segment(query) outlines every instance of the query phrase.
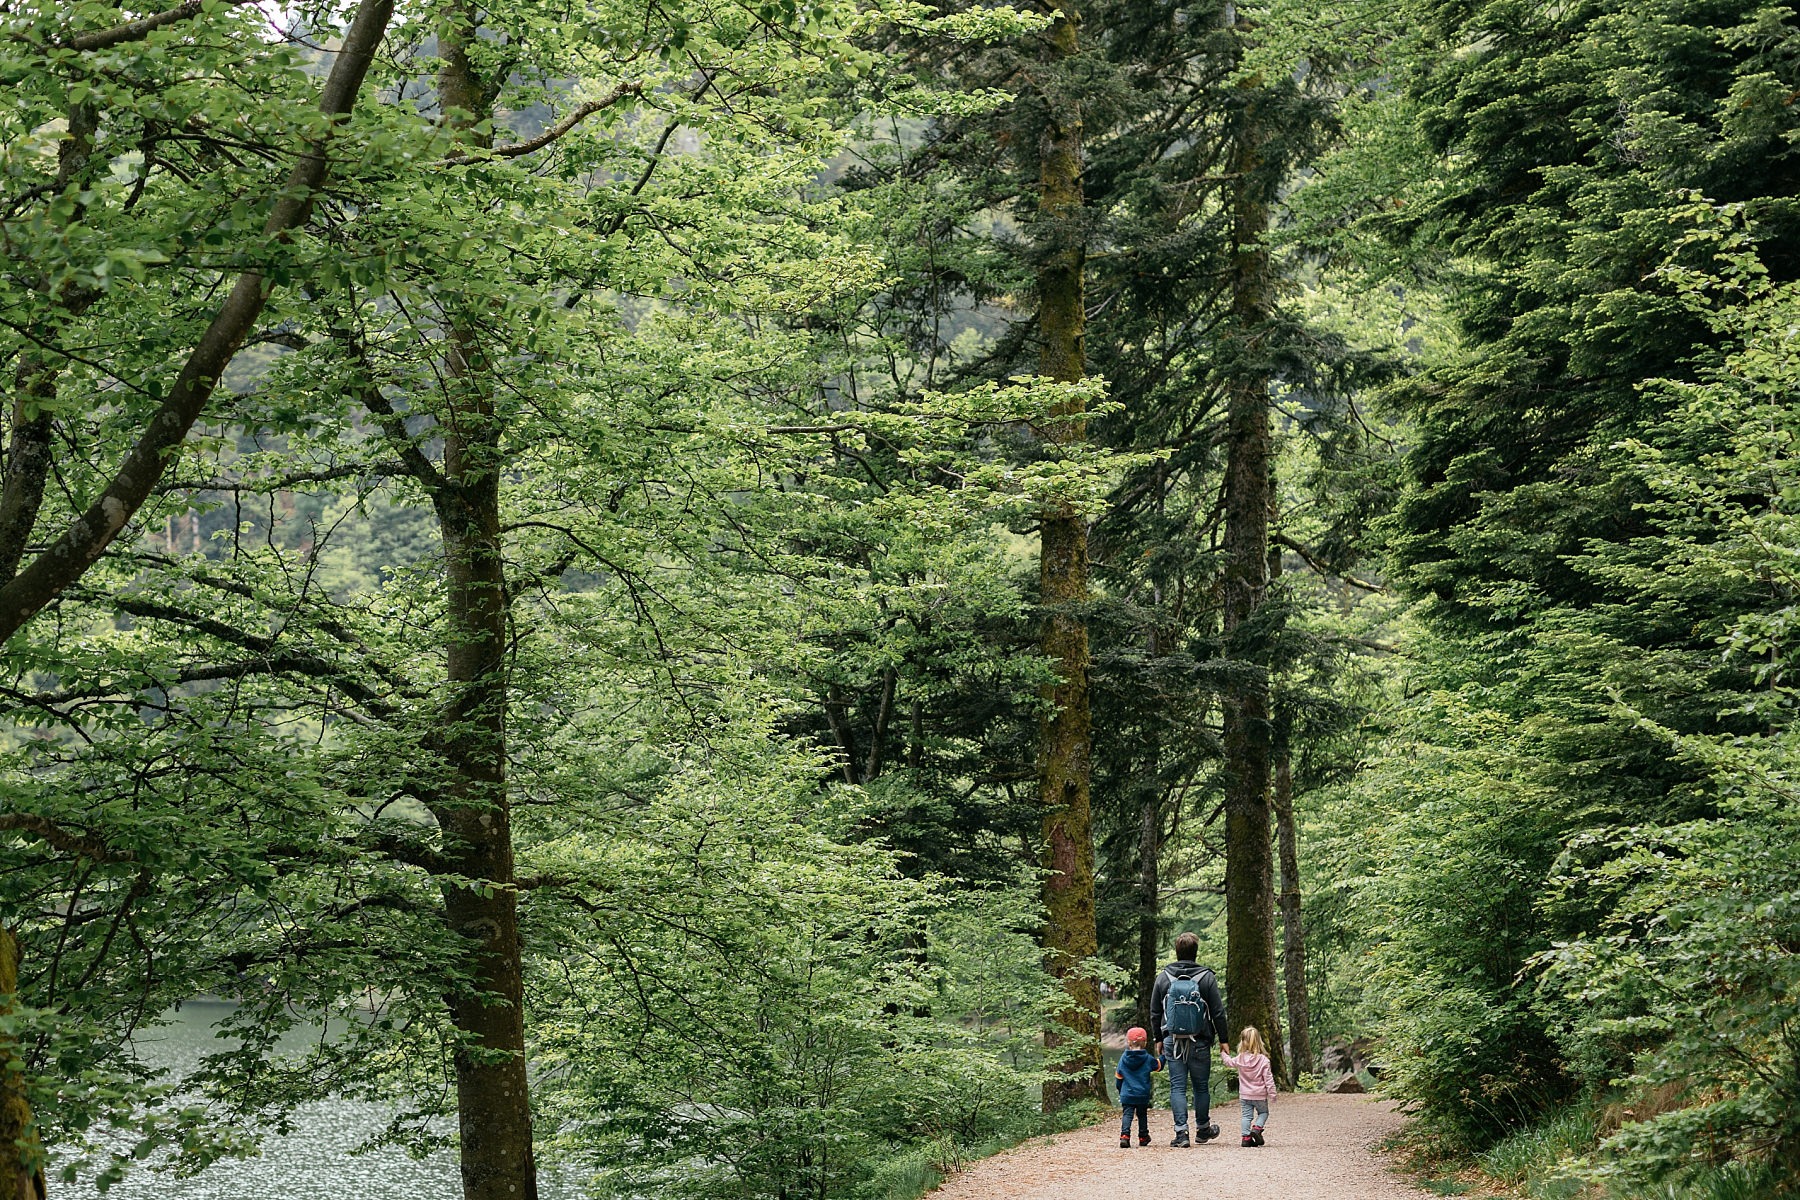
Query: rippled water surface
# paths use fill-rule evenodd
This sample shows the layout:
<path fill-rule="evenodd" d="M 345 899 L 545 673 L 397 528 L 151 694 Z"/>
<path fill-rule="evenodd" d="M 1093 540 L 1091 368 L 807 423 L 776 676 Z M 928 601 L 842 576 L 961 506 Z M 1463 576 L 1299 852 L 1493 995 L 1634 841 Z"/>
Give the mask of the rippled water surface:
<path fill-rule="evenodd" d="M 392 1110 L 385 1105 L 345 1100 L 322 1100 L 302 1107 L 294 1116 L 295 1133 L 266 1139 L 259 1158 L 223 1161 L 192 1179 L 180 1180 L 147 1171 L 134 1172 L 103 1195 L 109 1200 L 390 1200 L 455 1200 L 461 1192 L 455 1157 L 446 1151 L 418 1162 L 397 1149 L 353 1156 L 348 1152 L 385 1123 Z M 181 1068 L 217 1046 L 209 1029 L 229 1008 L 219 1003 L 189 1002 L 170 1025 L 150 1031 L 141 1041 L 141 1055 L 153 1065 Z M 57 1200 L 97 1200 L 101 1195 L 89 1182 L 52 1185 Z M 545 1196 L 555 1196 L 555 1189 L 545 1187 Z"/>

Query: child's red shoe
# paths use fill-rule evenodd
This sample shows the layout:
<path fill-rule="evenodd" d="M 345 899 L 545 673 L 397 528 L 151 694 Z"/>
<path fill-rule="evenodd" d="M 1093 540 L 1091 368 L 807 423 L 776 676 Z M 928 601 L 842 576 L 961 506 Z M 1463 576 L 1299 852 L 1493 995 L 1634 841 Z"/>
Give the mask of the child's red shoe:
<path fill-rule="evenodd" d="M 1137 1144 L 1141 1147 L 1150 1144 L 1151 1138 L 1146 1134 L 1139 1134 Z"/>
<path fill-rule="evenodd" d="M 1120 1148 L 1131 1148 L 1131 1143 L 1128 1135 L 1121 1135 L 1119 1141 Z"/>
<path fill-rule="evenodd" d="M 1252 1136 L 1246 1134 L 1241 1136 L 1241 1145 L 1244 1147 L 1254 1147 L 1257 1143 Z"/>

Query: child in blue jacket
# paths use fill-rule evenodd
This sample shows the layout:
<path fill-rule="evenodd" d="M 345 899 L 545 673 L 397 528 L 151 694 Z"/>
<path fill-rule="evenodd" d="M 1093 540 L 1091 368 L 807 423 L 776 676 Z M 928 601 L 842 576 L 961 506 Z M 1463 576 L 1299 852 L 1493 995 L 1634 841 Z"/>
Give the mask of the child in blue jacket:
<path fill-rule="evenodd" d="M 1130 1129 L 1134 1109 L 1137 1117 L 1140 1147 L 1150 1142 L 1147 1115 L 1152 1096 L 1152 1074 L 1162 1069 L 1162 1060 L 1147 1050 L 1148 1034 L 1143 1027 L 1132 1027 L 1127 1033 L 1128 1048 L 1121 1057 L 1115 1074 L 1122 1113 L 1120 1148 L 1130 1148 Z"/>

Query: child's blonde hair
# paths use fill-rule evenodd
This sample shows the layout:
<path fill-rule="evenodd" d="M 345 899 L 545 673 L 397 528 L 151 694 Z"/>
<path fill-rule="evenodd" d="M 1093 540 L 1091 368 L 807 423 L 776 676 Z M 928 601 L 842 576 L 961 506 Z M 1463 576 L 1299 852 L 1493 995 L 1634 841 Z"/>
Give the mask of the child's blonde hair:
<path fill-rule="evenodd" d="M 1260 1032 L 1253 1026 L 1246 1026 L 1241 1030 L 1239 1042 L 1239 1053 L 1244 1054 L 1265 1054 L 1266 1050 Z"/>

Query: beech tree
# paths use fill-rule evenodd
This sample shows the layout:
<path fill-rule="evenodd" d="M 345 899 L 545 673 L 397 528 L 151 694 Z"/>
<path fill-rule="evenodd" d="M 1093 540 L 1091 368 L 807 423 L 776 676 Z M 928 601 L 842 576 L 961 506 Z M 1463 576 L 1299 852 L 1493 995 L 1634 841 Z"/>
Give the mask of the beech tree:
<path fill-rule="evenodd" d="M 0 641 L 5 641 L 80 580 L 150 498 L 288 269 L 286 245 L 307 222 L 336 161 L 355 156 L 365 128 L 349 121 L 394 12 L 392 3 L 371 1 L 353 10 L 324 79 L 315 84 L 258 10 L 188 3 L 135 18 L 115 4 L 30 5 L 6 14 L 4 29 L 14 101 L 6 113 L 5 273 L 0 276 L 0 314 L 7 332 L 0 348 L 12 384 L 4 458 L 0 460 Z M 28 1199 L 44 1195 L 41 1148 L 20 1075 L 9 1069 L 0 1078 L 0 1194 Z M 96 412 L 111 430 L 92 480 L 73 481 L 54 467 L 59 418 Z M 233 281 L 221 301 L 212 287 L 199 289 L 203 307 L 174 300 L 194 277 L 194 245 L 171 240 L 170 219 L 195 218 L 236 272 L 200 274 Z M 228 60 L 251 107 L 230 109 L 193 85 Z M 12 1009 L 19 968 L 19 939 L 0 922 L 0 1006 Z M 133 332 L 134 351 L 102 364 L 91 356 L 96 330 Z M 158 166 L 187 185 L 184 196 L 143 200 Z M 80 840 L 39 820 L 38 836 Z M 54 476 L 63 506 L 44 503 Z M 220 220 L 219 200 L 236 203 L 230 219 Z M 17 829 L 30 814 L 5 814 Z M 213 213 L 181 212 L 198 201 Z M 227 145 L 257 163 L 249 170 Z"/>
<path fill-rule="evenodd" d="M 787 406 L 816 407 L 820 368 L 811 335 L 777 336 L 785 317 L 854 308 L 879 280 L 879 264 L 844 238 L 842 205 L 808 191 L 845 133 L 812 82 L 819 71 L 855 74 L 871 61 L 848 41 L 882 12 L 667 13 L 647 28 L 634 8 L 594 9 L 581 39 L 562 39 L 555 12 L 524 4 L 408 20 L 381 60 L 388 104 L 282 264 L 297 287 L 239 366 L 230 400 L 164 468 L 164 481 L 89 576 L 8 645 L 15 737 L 8 742 L 6 911 L 23 913 L 20 1060 L 9 1095 L 38 1103 L 11 1140 L 35 1188 L 48 1130 L 71 1155 L 95 1149 L 106 1174 L 159 1149 L 190 1170 L 244 1148 L 243 1131 L 325 1089 L 404 1101 L 384 1138 L 426 1148 L 443 1140 L 434 1118 L 455 1116 L 466 1196 L 533 1195 L 538 1175 L 526 1063 L 532 938 L 521 896 L 544 928 L 580 926 L 608 946 L 626 922 L 601 900 L 610 878 L 567 849 L 610 828 L 595 812 L 638 792 L 558 737 L 588 702 L 570 667 L 663 679 L 701 754 L 712 722 L 743 723 L 767 740 L 766 695 L 732 708 L 693 696 L 797 655 L 809 605 L 862 602 L 836 563 L 792 549 L 850 493 L 816 462 L 821 440 L 877 439 L 919 459 L 918 479 L 864 505 L 872 527 L 962 528 L 1059 489 L 1060 475 L 958 460 L 968 430 L 1026 422 L 1087 393 L 1008 388 L 877 418 L 825 411 L 797 426 Z M 222 1047 L 176 1087 L 143 1080 L 122 1039 L 197 991 L 238 998 Z M 170 246 L 211 245 L 182 206 L 219 206 L 227 230 L 241 217 L 182 161 L 150 157 L 122 206 L 166 205 Z M 122 418 L 111 409 L 69 410 L 51 417 L 65 441 L 102 448 Z M 868 883 L 890 869 L 876 853 L 842 856 L 834 880 L 908 906 L 908 893 Z M 336 1016 L 346 1031 L 296 1059 L 276 1049 L 283 1030 Z M 344 541 L 393 539 L 385 573 L 344 565 Z M 588 592 L 614 607 L 577 636 L 555 614 Z M 157 525 L 227 514 L 213 541 L 183 544 Z M 1043 1023 L 1028 971 L 1009 1002 L 1024 1029 Z M 834 856 L 819 815 L 819 837 L 798 839 L 797 870 Z M 110 1124 L 133 1138 L 124 1155 L 82 1141 Z M 1003 37 L 1006 15 L 948 32 Z M 610 783 L 576 785 L 575 761 Z M 1058 492 L 1091 504 L 1092 480 Z M 887 1136 L 914 1136 L 906 1107 Z M 520 788 L 542 807 L 522 821 Z"/>

